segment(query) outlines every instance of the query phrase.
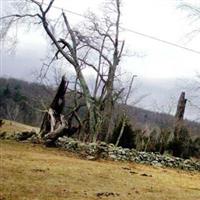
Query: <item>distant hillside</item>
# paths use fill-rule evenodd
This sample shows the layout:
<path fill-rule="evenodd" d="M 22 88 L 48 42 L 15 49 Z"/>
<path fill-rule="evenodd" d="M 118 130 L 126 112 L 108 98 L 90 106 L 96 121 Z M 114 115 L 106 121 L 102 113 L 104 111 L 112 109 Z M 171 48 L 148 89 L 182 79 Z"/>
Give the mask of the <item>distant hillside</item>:
<path fill-rule="evenodd" d="M 40 126 L 42 116 L 45 110 L 51 101 L 55 91 L 51 88 L 37 83 L 30 83 L 25 81 L 14 79 L 10 79 L 0 78 L 0 118 L 2 118 L 16 121 L 34 126 Z M 157 126 L 163 128 L 173 127 L 173 116 L 167 114 L 154 112 L 135 107 L 129 106 L 119 105 L 119 110 L 124 109 L 130 118 L 131 123 L 136 127 L 143 127 L 147 125 L 153 127 Z M 186 123 L 191 132 L 192 135 L 200 135 L 200 123 L 189 121 L 186 120 Z M 68 97 L 66 101 L 71 101 Z"/>
<path fill-rule="evenodd" d="M 10 79 L 0 78 L 0 117 L 2 118 L 20 122 L 31 125 L 36 126 L 40 125 L 42 113 L 45 109 L 45 105 L 46 107 L 52 99 L 53 90 L 51 88 L 47 88 L 46 86 L 35 83 L 30 83 L 25 81 L 14 79 Z"/>
<path fill-rule="evenodd" d="M 174 117 L 174 116 L 168 114 L 162 113 L 154 112 L 140 108 L 131 106 L 124 106 L 123 104 L 123 107 L 130 118 L 131 119 L 131 123 L 138 127 L 143 127 L 146 125 L 153 127 L 158 126 L 161 128 L 166 128 L 173 127 Z M 200 123 L 194 122 L 196 121 L 185 120 L 185 123 L 186 125 L 189 129 L 193 137 L 194 136 L 200 136 Z"/>

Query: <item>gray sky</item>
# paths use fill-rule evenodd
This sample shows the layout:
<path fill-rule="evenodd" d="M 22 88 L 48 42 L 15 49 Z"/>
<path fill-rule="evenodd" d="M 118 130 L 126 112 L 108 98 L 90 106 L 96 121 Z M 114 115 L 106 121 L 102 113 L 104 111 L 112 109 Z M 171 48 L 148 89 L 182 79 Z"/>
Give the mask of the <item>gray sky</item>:
<path fill-rule="evenodd" d="M 126 44 L 131 54 L 135 53 L 146 56 L 139 57 L 135 56 L 127 57 L 123 64 L 123 70 L 137 75 L 142 87 L 141 91 L 147 91 L 151 90 L 151 104 L 156 100 L 160 107 L 166 103 L 166 99 L 170 99 L 173 96 L 179 96 L 180 89 L 175 80 L 184 79 L 193 79 L 196 73 L 200 71 L 200 54 L 195 53 L 169 45 L 126 31 L 122 33 L 122 38 L 126 40 Z M 177 9 L 178 1 L 174 0 L 123 0 L 122 15 L 122 26 L 126 28 L 183 46 L 196 50 L 200 52 L 200 34 L 192 38 L 188 36 L 189 33 L 200 26 L 200 21 L 193 22 L 183 10 Z M 39 69 L 46 54 L 47 46 L 44 37 L 39 30 L 31 32 L 26 32 L 20 29 L 18 40 L 18 45 L 14 55 L 10 56 L 5 50 L 6 48 L 1 43 L 1 55 L 0 76 L 12 76 L 23 79 L 30 80 L 30 75 L 35 68 Z M 101 8 L 100 3 L 105 2 L 102 0 L 86 0 L 82 1 L 78 0 L 57 0 L 55 6 L 83 14 L 89 9 L 98 13 Z M 83 18 L 67 13 L 69 20 L 72 24 L 76 24 L 83 20 Z M 154 109 L 152 105 L 145 103 L 141 106 Z M 5 9 L 5 0 L 0 0 L 2 9 Z M 188 0 L 187 2 L 200 4 L 198 0 Z M 195 117 L 188 111 L 188 117 L 193 118 Z M 58 10 L 52 10 L 52 14 L 57 14 Z M 169 85 L 165 85 L 169 83 L 169 79 L 171 81 Z M 151 88 L 148 87 L 150 83 Z"/>

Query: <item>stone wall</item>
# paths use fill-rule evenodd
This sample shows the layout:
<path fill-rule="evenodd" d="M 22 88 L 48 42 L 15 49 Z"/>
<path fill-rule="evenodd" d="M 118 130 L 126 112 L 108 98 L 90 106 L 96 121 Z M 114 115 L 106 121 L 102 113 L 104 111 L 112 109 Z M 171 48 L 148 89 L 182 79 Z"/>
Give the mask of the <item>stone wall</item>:
<path fill-rule="evenodd" d="M 95 143 L 84 143 L 69 137 L 64 136 L 59 138 L 56 142 L 56 146 L 69 151 L 80 154 L 86 158 L 90 160 L 96 160 L 100 158 L 116 161 L 127 161 L 139 163 L 143 164 L 147 164 L 160 167 L 167 167 L 176 168 L 193 171 L 195 170 L 200 171 L 200 160 L 187 159 L 185 160 L 181 158 L 169 156 L 170 155 L 161 155 L 160 153 L 148 152 L 139 152 L 134 149 L 123 148 L 121 147 L 117 147 L 112 144 L 106 144 L 105 142 Z M 4 133 L 0 133 L 0 139 L 6 139 L 13 140 L 22 141 L 26 140 L 32 143 L 39 143 L 41 142 L 36 133 L 32 132 L 21 132 L 23 133 L 8 134 Z"/>
<path fill-rule="evenodd" d="M 139 152 L 134 149 L 130 149 L 119 147 L 117 147 L 112 144 L 107 144 L 103 142 L 96 144 L 98 143 L 90 143 L 86 144 L 68 137 L 63 137 L 58 139 L 56 143 L 57 146 L 72 152 L 78 153 L 85 156 L 87 159 L 91 160 L 95 160 L 100 158 L 107 159 L 115 161 L 127 161 L 139 163 L 143 164 L 147 164 L 160 167 L 167 167 L 176 168 L 193 171 L 194 170 L 200 171 L 200 161 L 198 160 L 194 161 L 196 160 L 189 159 L 185 160 L 181 158 L 169 156 L 170 155 L 162 155 L 158 153 L 148 152 Z"/>

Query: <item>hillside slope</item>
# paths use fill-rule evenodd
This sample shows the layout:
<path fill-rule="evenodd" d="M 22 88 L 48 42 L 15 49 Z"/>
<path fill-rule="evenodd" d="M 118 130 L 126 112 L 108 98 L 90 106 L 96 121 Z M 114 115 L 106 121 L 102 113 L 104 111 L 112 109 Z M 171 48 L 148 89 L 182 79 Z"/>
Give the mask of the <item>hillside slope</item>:
<path fill-rule="evenodd" d="M 10 79 L 0 78 L 0 118 L 8 119 L 16 121 L 34 126 L 40 126 L 40 125 L 44 111 L 51 101 L 53 97 L 55 91 L 53 88 L 42 85 L 35 83 L 29 83 L 25 81 L 14 79 Z M 174 117 L 168 114 L 160 113 L 149 111 L 144 109 L 131 106 L 118 105 L 115 113 L 125 110 L 129 117 L 131 123 L 135 126 L 140 128 L 147 125 L 154 127 L 158 126 L 162 128 L 166 128 L 173 127 L 173 123 Z M 186 120 L 186 124 L 189 129 L 192 136 L 200 136 L 200 123 L 190 121 Z M 66 99 L 66 105 L 70 104 L 71 99 L 69 95 Z"/>
<path fill-rule="evenodd" d="M 25 143 L 20 143 L 4 141 L 0 141 L 1 170 L 0 183 L 0 199 L 13 199 L 17 200 L 26 199 L 54 200 L 58 199 L 81 200 L 96 200 L 100 199 L 115 200 L 163 200 L 197 200 L 200 196 L 200 174 L 196 172 L 188 172 L 169 169 L 156 168 L 148 166 L 123 162 L 95 161 L 91 161 L 83 160 L 72 154 L 56 149 L 48 149 L 38 145 L 33 145 Z"/>
<path fill-rule="evenodd" d="M 18 132 L 29 131 L 33 131 L 38 132 L 39 130 L 39 128 L 37 127 L 35 127 L 27 125 L 13 121 L 7 120 L 3 120 L 3 124 L 0 128 L 0 133 L 6 132 L 7 134 L 20 133 Z"/>

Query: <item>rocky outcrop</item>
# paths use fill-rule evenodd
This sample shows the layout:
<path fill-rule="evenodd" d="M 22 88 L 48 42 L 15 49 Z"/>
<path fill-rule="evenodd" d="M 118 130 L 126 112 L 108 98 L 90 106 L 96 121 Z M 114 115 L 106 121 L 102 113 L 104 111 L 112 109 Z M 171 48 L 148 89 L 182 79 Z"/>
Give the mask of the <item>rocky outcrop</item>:
<path fill-rule="evenodd" d="M 66 137 L 59 137 L 56 143 L 57 146 L 72 152 L 78 153 L 85 156 L 87 159 L 91 160 L 95 160 L 99 158 L 107 159 L 117 161 L 127 161 L 139 163 L 143 164 L 147 164 L 160 167 L 167 167 L 176 168 L 193 171 L 194 170 L 200 171 L 200 161 L 197 161 L 190 159 L 185 160 L 181 158 L 169 156 L 170 155 L 162 155 L 158 153 L 148 152 L 139 152 L 134 149 L 123 148 L 121 147 L 117 147 L 112 144 L 107 144 L 103 142 L 98 143 L 90 143 L 86 144 L 74 139 Z"/>

